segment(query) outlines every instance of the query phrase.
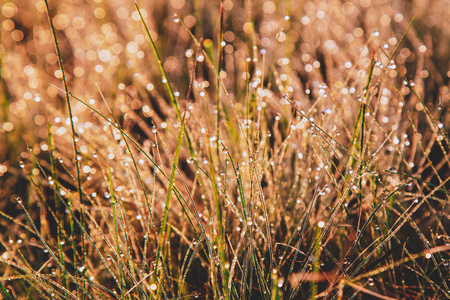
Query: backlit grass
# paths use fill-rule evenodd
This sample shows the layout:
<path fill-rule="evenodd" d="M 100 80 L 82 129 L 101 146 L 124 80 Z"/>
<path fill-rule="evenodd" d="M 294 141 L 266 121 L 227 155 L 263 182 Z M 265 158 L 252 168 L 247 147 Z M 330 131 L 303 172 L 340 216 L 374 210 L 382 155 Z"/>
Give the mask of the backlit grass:
<path fill-rule="evenodd" d="M 1 7 L 0 88 L 0 292 L 4 299 L 442 299 L 450 298 L 449 264 L 450 254 L 450 176 L 448 92 L 448 32 L 445 1 L 389 1 L 377 0 L 347 1 L 192 1 L 4 0 Z"/>

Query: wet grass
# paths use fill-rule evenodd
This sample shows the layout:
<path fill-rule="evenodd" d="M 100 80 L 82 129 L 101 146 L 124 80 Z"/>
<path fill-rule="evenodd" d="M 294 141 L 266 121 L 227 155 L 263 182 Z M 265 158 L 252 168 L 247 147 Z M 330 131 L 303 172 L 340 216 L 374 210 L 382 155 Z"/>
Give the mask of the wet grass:
<path fill-rule="evenodd" d="M 1 66 L 0 221 L 0 292 L 5 299 L 421 299 L 449 299 L 450 221 L 450 174 L 447 52 L 449 34 L 443 17 L 442 0 L 423 5 L 400 1 L 396 7 L 382 1 L 341 2 L 249 1 L 178 1 L 91 1 L 44 1 L 2 2 Z"/>

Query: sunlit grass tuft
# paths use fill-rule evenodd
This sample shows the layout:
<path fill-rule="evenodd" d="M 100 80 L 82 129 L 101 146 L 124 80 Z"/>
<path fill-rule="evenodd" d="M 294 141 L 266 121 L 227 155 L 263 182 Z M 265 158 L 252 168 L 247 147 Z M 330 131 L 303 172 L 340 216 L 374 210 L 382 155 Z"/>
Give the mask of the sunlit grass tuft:
<path fill-rule="evenodd" d="M 447 49 L 436 37 L 448 38 L 440 0 L 424 5 L 402 1 L 396 7 L 384 1 L 337 2 L 253 1 L 129 1 L 41 1 L 8 1 L 2 6 L 1 67 L 0 87 L 1 115 L 0 171 L 1 223 L 0 292 L 5 299 L 184 299 L 382 299 L 449 298 L 450 221 L 450 172 Z"/>

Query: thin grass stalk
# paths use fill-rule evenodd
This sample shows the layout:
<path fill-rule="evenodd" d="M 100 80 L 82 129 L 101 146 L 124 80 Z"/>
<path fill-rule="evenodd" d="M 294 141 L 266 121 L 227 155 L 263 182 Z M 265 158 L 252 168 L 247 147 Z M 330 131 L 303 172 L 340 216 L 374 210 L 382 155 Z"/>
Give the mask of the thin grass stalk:
<path fill-rule="evenodd" d="M 73 211 L 69 205 L 70 199 L 66 204 L 66 202 L 61 195 L 57 193 L 58 200 L 61 202 L 68 211 L 71 216 L 73 221 L 84 234 L 91 245 L 99 256 L 102 262 L 114 280 L 116 281 L 117 285 L 120 285 L 116 278 L 114 274 L 109 267 L 105 259 L 95 244 L 90 236 L 75 215 Z M 130 272 L 122 262 L 121 260 L 117 260 L 122 264 L 123 268 L 127 274 L 132 280 L 135 285 L 138 282 L 134 278 Z M 36 157 L 34 153 L 32 153 L 34 160 L 42 174 L 46 174 L 42 167 L 38 162 Z M 138 288 L 143 295 L 144 295 L 146 299 L 150 299 L 148 295 L 143 291 L 142 287 L 138 285 Z M 106 240 L 111 249 L 115 252 L 114 247 L 110 244 L 108 240 Z M 118 253 L 115 253 L 116 257 L 120 257 Z M 101 230 L 97 225 L 97 229 Z M 82 280 L 82 277 L 77 279 Z M 94 222 L 95 224 L 95 220 L 91 220 Z M 53 185 L 51 188 L 54 189 Z M 87 213 L 89 212 L 84 212 Z M 71 278 L 73 277 L 68 277 Z"/>
<path fill-rule="evenodd" d="M 56 34 L 56 32 L 50 12 L 48 1 L 49 0 L 45 0 L 45 5 L 49 22 L 51 29 L 59 65 L 62 75 L 62 81 L 65 91 L 66 101 L 68 108 L 69 113 L 73 144 L 74 158 L 77 174 L 77 182 L 78 194 L 80 206 L 80 220 L 81 226 L 84 226 L 83 206 L 83 202 L 81 180 L 80 164 L 78 159 L 77 136 L 74 125 L 72 109 L 70 101 L 68 86 L 65 73 L 64 68 L 62 57 L 59 47 L 58 40 Z M 85 251 L 84 236 L 81 232 L 81 262 L 84 266 L 85 262 Z M 77 261 L 74 261 L 75 266 Z"/>
<path fill-rule="evenodd" d="M 221 86 L 226 99 L 227 99 L 232 109 L 233 115 L 235 118 L 240 131 L 243 136 L 244 140 L 246 142 L 248 149 L 249 147 L 249 143 L 245 129 L 242 126 L 241 122 L 239 121 L 240 119 L 236 110 L 232 102 L 229 94 L 223 80 L 219 77 L 220 86 Z M 180 21 L 179 21 L 182 26 L 190 36 L 191 38 L 199 49 L 203 48 L 202 47 L 199 41 L 189 29 L 184 22 L 180 19 Z M 212 69 L 214 76 L 216 76 L 217 72 L 210 58 L 207 54 L 205 50 L 202 50 L 202 54 L 203 54 L 209 67 Z M 229 127 L 230 131 L 232 130 L 231 126 L 230 128 Z"/>
<path fill-rule="evenodd" d="M 61 263 L 59 259 L 56 254 L 54 254 L 52 250 L 39 232 L 35 224 L 24 205 L 21 198 L 17 196 L 16 201 L 22 208 L 26 216 L 39 239 L 44 246 L 55 262 L 61 269 L 62 271 L 66 270 L 64 266 Z M 80 287 L 80 291 L 81 293 L 82 291 L 85 296 L 88 292 L 85 289 L 84 287 Z M 70 275 L 68 277 L 75 283 L 77 283 L 77 278 Z M 79 284 L 77 284 L 77 287 L 79 287 Z"/>
<path fill-rule="evenodd" d="M 311 214 L 317 199 L 319 192 L 319 185 L 322 179 L 324 173 L 324 169 L 322 169 L 321 174 L 316 186 L 313 197 L 310 204 L 307 212 L 304 218 L 303 223 L 302 229 L 295 251 L 294 257 L 290 267 L 289 272 L 287 278 L 289 278 L 293 272 L 294 264 L 296 260 L 298 253 L 301 253 L 300 248 L 306 232 Z M 297 293 L 300 286 L 301 281 L 299 279 L 299 283 L 292 290 L 290 294 L 288 299 L 293 299 Z M 308 253 L 306 262 L 303 267 L 302 272 L 305 272 L 309 261 L 309 255 Z M 323 230 L 321 230 L 319 237 L 315 239 L 320 241 L 323 237 Z M 283 257 L 286 256 L 284 252 Z M 300 223 L 296 226 L 299 227 Z M 293 238 L 291 238 L 290 243 Z"/>
<path fill-rule="evenodd" d="M 110 194 L 110 201 L 112 208 L 112 214 L 114 222 L 114 233 L 116 245 L 116 250 L 118 255 L 117 259 L 121 261 L 120 255 L 121 251 L 118 229 L 118 224 L 116 210 L 116 203 L 112 180 L 111 169 L 112 168 L 108 167 L 108 175 Z M 122 263 L 119 263 L 118 267 L 119 271 L 120 291 L 122 297 L 124 297 L 125 287 L 125 285 L 122 270 Z"/>
<path fill-rule="evenodd" d="M 319 270 L 319 262 L 320 252 L 321 246 L 320 248 L 321 241 L 320 236 L 321 238 L 321 227 L 319 223 L 319 227 L 318 225 L 315 230 L 315 235 L 313 253 L 314 260 L 312 264 L 312 272 L 313 274 L 317 274 Z M 312 283 L 311 292 L 311 299 L 316 299 L 317 292 L 318 290 L 317 281 L 313 279 Z"/>
<path fill-rule="evenodd" d="M 176 110 L 177 116 L 181 123 L 183 118 L 179 109 L 178 104 L 171 85 L 166 73 L 165 69 L 160 58 L 159 53 L 154 42 L 147 25 L 142 15 L 136 0 L 133 0 L 135 8 L 139 15 L 142 24 L 148 37 L 152 47 L 154 54 L 157 59 L 157 63 L 161 73 L 163 82 L 167 89 L 170 99 L 174 106 Z M 185 138 L 187 142 L 191 157 L 195 158 L 195 153 L 190 139 L 188 133 L 185 128 Z"/>
<path fill-rule="evenodd" d="M 266 204 L 266 199 L 262 191 L 263 189 L 261 185 L 262 179 L 262 169 L 264 164 L 264 160 L 266 152 L 266 147 L 268 142 L 268 138 L 267 136 L 264 144 L 264 148 L 262 152 L 261 163 L 261 170 L 257 170 L 256 166 L 254 167 L 255 175 L 257 178 L 256 182 L 260 191 L 259 195 L 261 199 L 260 200 L 262 204 L 263 214 L 265 221 L 265 226 L 267 238 L 267 244 L 269 256 L 269 274 L 274 267 L 273 254 L 272 235 L 270 231 L 270 227 L 268 213 L 267 215 L 268 208 Z M 268 281 L 267 285 L 269 288 L 272 284 L 272 276 L 268 276 Z"/>
<path fill-rule="evenodd" d="M 154 278 L 155 282 L 158 277 L 158 270 L 159 266 L 160 254 L 162 250 L 163 241 L 166 228 L 167 224 L 170 201 L 172 195 L 172 191 L 173 191 L 176 172 L 179 156 L 182 140 L 183 134 L 185 127 L 185 117 L 183 117 L 178 135 L 176 148 L 171 172 L 165 205 L 162 223 L 159 236 L 158 245 L 156 253 L 155 264 L 155 274 Z"/>
<path fill-rule="evenodd" d="M 85 230 L 81 225 L 81 224 L 76 217 L 71 207 L 71 203 L 70 196 L 68 198 L 67 204 L 64 200 L 60 193 L 56 193 L 58 200 L 62 203 L 69 213 L 72 221 L 71 227 L 72 233 L 74 229 L 73 227 L 76 223 L 82 232 L 84 230 L 86 235 L 88 239 L 96 250 L 98 251 L 98 253 L 103 260 L 102 260 L 105 264 L 105 266 L 110 273 L 113 278 L 115 279 L 115 278 L 114 274 L 110 271 L 103 257 L 93 243 L 93 242 L 90 237 Z M 31 152 L 34 160 L 41 173 L 45 176 L 46 176 L 45 170 L 42 167 L 37 160 L 37 158 L 33 152 Z M 37 189 L 38 188 L 31 176 L 30 179 Z M 55 188 L 52 184 L 51 187 L 53 189 Z M 42 199 L 44 199 L 42 195 L 40 195 Z M 73 255 L 77 255 L 76 251 Z M 33 232 L 37 235 L 39 233 Z M 73 249 L 74 252 L 77 249 Z"/>
<path fill-rule="evenodd" d="M 132 160 L 136 173 L 137 176 L 142 189 L 147 206 L 149 210 L 149 214 L 151 218 L 151 224 L 155 223 L 153 221 L 152 208 L 148 199 L 147 191 L 146 191 L 144 183 L 141 176 L 137 165 L 136 160 L 130 148 L 128 140 L 127 140 L 123 131 L 120 131 L 121 134 L 123 139 L 126 144 L 126 146 Z M 118 122 L 116 117 L 115 116 L 112 112 L 104 97 L 102 92 L 101 92 L 99 87 L 97 84 L 97 87 L 102 99 L 104 102 L 109 112 L 115 123 L 118 127 L 119 122 Z"/>
<path fill-rule="evenodd" d="M 223 266 L 226 262 L 227 258 L 225 252 L 226 245 L 225 242 L 225 234 L 224 221 L 223 206 L 220 200 L 218 190 L 216 184 L 212 184 L 215 212 L 218 228 L 218 237 L 217 235 L 218 243 L 218 250 L 221 263 Z M 213 161 L 210 144 L 208 142 L 208 152 L 211 178 L 214 183 L 216 178 Z M 229 296 L 226 287 L 225 289 L 228 279 L 224 272 L 222 275 L 222 279 L 224 290 L 224 296 L 227 300 Z M 211 266 L 215 266 L 214 262 Z"/>
<path fill-rule="evenodd" d="M 219 11 L 220 16 L 219 26 L 218 43 L 217 64 L 216 93 L 216 108 L 217 112 L 216 121 L 216 140 L 217 154 L 218 164 L 220 165 L 219 145 L 220 139 L 220 117 L 221 113 L 220 106 L 220 73 L 222 69 L 223 45 L 222 47 L 223 37 L 223 31 L 224 9 L 224 0 L 220 0 L 220 13 Z M 226 295 L 224 299 L 227 299 Z"/>
<path fill-rule="evenodd" d="M 157 170 L 161 172 L 161 173 L 165 179 L 170 180 L 170 178 L 166 175 L 164 171 L 156 162 L 137 142 L 121 129 L 118 125 L 111 123 L 111 125 L 117 129 L 124 134 L 124 135 L 133 145 L 137 147 L 140 152 L 150 161 Z M 110 120 L 107 118 L 97 110 L 87 103 L 72 94 L 69 95 L 86 106 L 110 124 Z M 181 193 L 178 190 L 176 186 L 172 186 L 176 196 L 180 203 L 182 203 L 180 199 L 182 199 Z M 198 222 L 203 231 L 204 229 L 201 221 L 197 216 L 196 221 Z M 206 172 L 197 165 L 198 169 L 206 174 Z M 189 217 L 190 224 L 193 226 L 192 222 Z M 196 217 L 198 214 L 194 214 Z M 190 207 L 188 206 L 188 207 L 190 211 Z M 195 227 L 192 228 L 195 230 Z"/>
<path fill-rule="evenodd" d="M 144 237 L 144 257 L 148 256 L 147 255 L 149 239 L 150 227 L 150 223 L 152 224 L 152 228 L 155 232 L 155 237 L 156 235 L 156 231 L 155 224 L 153 218 L 153 213 L 154 199 L 156 180 L 156 168 L 153 168 L 153 176 L 152 187 L 151 198 L 149 208 L 149 215 L 147 223 L 147 229 L 146 233 Z M 152 146 L 152 154 L 153 158 L 155 156 L 154 149 Z"/>
<path fill-rule="evenodd" d="M 392 198 L 396 193 L 407 185 L 407 182 L 406 182 L 398 187 L 387 196 L 381 200 L 381 202 L 375 207 L 367 220 L 363 225 L 359 231 L 358 229 L 358 235 L 357 233 L 356 239 L 352 248 L 352 250 L 349 256 L 352 257 L 356 249 L 356 246 L 361 238 L 365 230 L 375 216 L 377 211 L 384 205 L 386 205 L 387 200 Z"/>
<path fill-rule="evenodd" d="M 1 281 L 0 282 L 0 291 L 5 298 L 5 299 L 9 300 L 13 300 L 13 299 L 9 292 L 5 287 Z"/>
<path fill-rule="evenodd" d="M 290 103 L 297 113 L 298 113 L 309 122 L 314 126 L 314 129 L 318 128 L 318 131 L 322 133 L 329 138 L 335 143 L 343 150 L 356 160 L 358 159 L 346 148 L 337 141 L 328 133 L 319 126 L 307 116 L 306 117 L 305 113 L 298 109 L 294 104 L 291 99 L 290 99 L 285 95 L 284 94 L 284 98 Z"/>
<path fill-rule="evenodd" d="M 411 217 L 422 205 L 430 196 L 429 194 L 419 201 L 415 206 L 413 205 L 409 208 L 401 215 L 396 223 L 400 223 L 398 225 L 394 224 L 391 228 L 396 228 L 389 230 L 388 235 L 384 238 L 382 242 L 376 246 L 356 268 L 350 276 L 350 278 L 354 277 L 359 271 L 377 251 L 388 241 L 396 234 Z M 446 285 L 445 280 L 442 284 Z"/>
<path fill-rule="evenodd" d="M 48 124 L 48 134 L 49 140 L 50 156 L 51 172 L 53 177 L 55 189 L 54 191 L 55 209 L 56 213 L 55 216 L 62 227 L 59 201 L 55 201 L 57 200 L 56 193 L 60 193 L 60 188 L 56 172 L 54 153 L 53 137 L 50 128 L 50 124 Z M 61 241 L 63 240 L 61 227 L 59 225 L 57 228 L 57 239 L 59 255 L 61 263 L 65 266 L 64 256 L 64 252 L 63 250 Z M 63 286 L 67 289 L 68 287 L 67 282 L 66 273 L 67 272 L 63 271 Z M 77 254 L 74 252 L 74 256 Z"/>

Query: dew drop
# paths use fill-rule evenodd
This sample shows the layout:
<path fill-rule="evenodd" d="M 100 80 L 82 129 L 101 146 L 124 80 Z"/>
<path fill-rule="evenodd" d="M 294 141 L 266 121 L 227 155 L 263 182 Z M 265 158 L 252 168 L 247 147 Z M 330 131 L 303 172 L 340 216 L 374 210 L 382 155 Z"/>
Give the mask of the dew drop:
<path fill-rule="evenodd" d="M 199 55 L 197 58 L 197 61 L 202 62 L 204 61 L 204 56 L 203 55 Z"/>
<path fill-rule="evenodd" d="M 393 172 L 397 172 L 398 171 L 395 167 L 391 167 L 387 169 L 389 170 L 387 171 Z"/>
<path fill-rule="evenodd" d="M 174 14 L 173 19 L 174 22 L 177 23 L 181 20 L 180 19 L 177 14 Z"/>
<path fill-rule="evenodd" d="M 277 284 L 278 287 L 281 288 L 283 286 L 284 282 L 283 280 L 279 280 Z"/>
<path fill-rule="evenodd" d="M 391 69 L 396 69 L 396 66 L 394 60 L 391 60 L 389 63 L 388 68 Z"/>
<path fill-rule="evenodd" d="M 15 199 L 17 203 L 22 203 L 23 201 L 21 197 L 16 197 L 16 199 Z"/>
<path fill-rule="evenodd" d="M 345 258 L 343 264 L 345 266 L 351 265 L 350 264 L 350 263 L 347 258 Z"/>

